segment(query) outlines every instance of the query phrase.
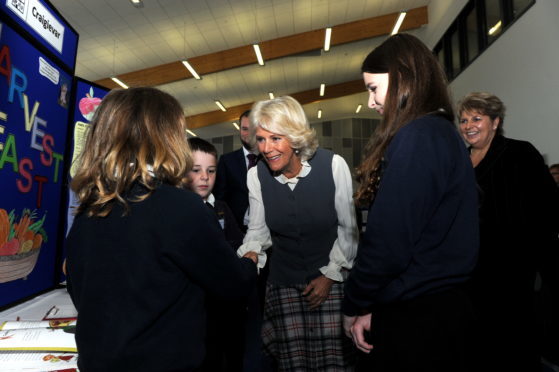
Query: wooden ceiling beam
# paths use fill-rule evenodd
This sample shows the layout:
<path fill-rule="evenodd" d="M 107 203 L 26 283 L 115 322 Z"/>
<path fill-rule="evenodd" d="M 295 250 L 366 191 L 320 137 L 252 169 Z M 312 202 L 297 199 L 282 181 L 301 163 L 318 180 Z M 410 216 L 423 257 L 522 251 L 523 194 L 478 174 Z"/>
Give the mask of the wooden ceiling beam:
<path fill-rule="evenodd" d="M 399 13 L 385 15 L 334 26 L 332 34 L 331 45 L 334 46 L 389 34 L 395 23 Z M 262 42 L 259 45 L 265 60 L 272 60 L 323 48 L 324 36 L 324 29 L 320 29 Z M 204 75 L 257 63 L 252 44 L 239 47 L 195 57 L 189 58 L 189 62 L 200 75 Z M 194 78 L 179 60 L 170 63 L 118 75 L 117 77 L 129 86 L 155 86 L 191 78 Z M 428 17 L 427 6 L 409 10 L 401 27 L 402 31 L 417 28 L 428 23 Z M 98 84 L 113 89 L 119 86 L 109 78 L 94 81 Z"/>
<path fill-rule="evenodd" d="M 318 89 L 315 89 L 289 94 L 294 98 L 302 105 L 313 103 L 345 96 L 365 91 L 365 87 L 362 79 L 352 81 L 328 86 L 325 92 L 325 95 L 321 97 Z M 188 128 L 192 130 L 219 123 L 238 120 L 241 114 L 252 107 L 253 102 L 244 104 L 228 108 L 226 112 L 219 110 L 194 115 L 186 117 Z"/>

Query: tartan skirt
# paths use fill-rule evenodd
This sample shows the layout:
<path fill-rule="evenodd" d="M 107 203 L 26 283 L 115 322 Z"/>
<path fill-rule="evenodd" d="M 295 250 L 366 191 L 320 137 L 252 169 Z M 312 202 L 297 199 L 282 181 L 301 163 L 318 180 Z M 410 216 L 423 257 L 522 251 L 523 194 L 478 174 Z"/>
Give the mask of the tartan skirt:
<path fill-rule="evenodd" d="M 355 362 L 356 351 L 350 339 L 344 335 L 342 323 L 341 303 L 343 298 L 343 283 L 334 283 L 327 299 L 317 308 L 310 310 L 302 294 L 306 286 L 305 284 L 289 286 L 283 286 L 267 283 L 262 331 L 262 338 L 265 353 L 275 360 L 279 371 L 327 371 L 331 372 L 344 371 L 353 371 Z"/>

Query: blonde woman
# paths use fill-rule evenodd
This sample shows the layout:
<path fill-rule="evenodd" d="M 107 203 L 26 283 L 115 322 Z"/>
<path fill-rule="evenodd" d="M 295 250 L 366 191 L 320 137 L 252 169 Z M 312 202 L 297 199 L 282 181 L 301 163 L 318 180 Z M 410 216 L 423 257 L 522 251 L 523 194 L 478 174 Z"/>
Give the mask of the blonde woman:
<path fill-rule="evenodd" d="M 250 220 L 244 243 L 239 249 L 240 254 L 251 251 L 264 255 L 264 251 L 273 245 L 265 299 L 263 328 L 262 332 L 265 351 L 276 362 L 279 371 L 342 371 L 351 369 L 353 355 L 351 345 L 343 336 L 341 321 L 342 286 L 347 270 L 352 267 L 357 247 L 357 233 L 352 195 L 351 176 L 347 165 L 341 157 L 318 147 L 315 132 L 311 129 L 300 104 L 289 96 L 255 103 L 250 114 L 250 144 L 264 159 L 248 172 L 247 182 L 249 190 Z"/>
<path fill-rule="evenodd" d="M 67 241 L 68 290 L 78 311 L 78 323 L 76 333 L 80 370 L 113 371 L 164 371 L 173 370 L 190 371 L 198 368 L 204 357 L 205 310 L 204 299 L 206 292 L 234 299 L 248 294 L 256 274 L 256 254 L 239 260 L 226 241 L 215 216 L 203 203 L 199 195 L 184 189 L 187 173 L 193 164 L 185 133 L 185 121 L 181 105 L 168 94 L 152 88 L 134 88 L 110 92 L 99 107 L 92 122 L 78 172 L 71 186 L 81 202 Z"/>

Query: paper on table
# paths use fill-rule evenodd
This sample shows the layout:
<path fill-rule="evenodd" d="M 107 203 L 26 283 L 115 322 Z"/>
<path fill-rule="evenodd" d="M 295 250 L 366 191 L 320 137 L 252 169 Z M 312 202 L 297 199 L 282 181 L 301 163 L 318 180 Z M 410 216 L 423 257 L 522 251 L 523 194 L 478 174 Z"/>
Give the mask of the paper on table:
<path fill-rule="evenodd" d="M 53 371 L 65 369 L 77 368 L 77 363 L 78 355 L 75 353 L 67 353 L 63 352 L 59 353 L 55 352 L 51 353 L 43 352 L 12 352 L 0 351 L 0 365 L 2 365 L 2 372 L 43 371 Z"/>
<path fill-rule="evenodd" d="M 58 351 L 77 352 L 77 349 L 74 336 L 75 330 L 75 326 L 71 325 L 60 328 L 42 328 L 10 329 L 0 331 L 0 350 L 11 351 L 22 350 L 39 351 Z"/>
<path fill-rule="evenodd" d="M 54 319 L 56 320 L 36 321 L 10 321 L 0 322 L 0 330 L 22 329 L 37 328 L 62 328 L 76 325 L 76 320 L 60 320 Z"/>

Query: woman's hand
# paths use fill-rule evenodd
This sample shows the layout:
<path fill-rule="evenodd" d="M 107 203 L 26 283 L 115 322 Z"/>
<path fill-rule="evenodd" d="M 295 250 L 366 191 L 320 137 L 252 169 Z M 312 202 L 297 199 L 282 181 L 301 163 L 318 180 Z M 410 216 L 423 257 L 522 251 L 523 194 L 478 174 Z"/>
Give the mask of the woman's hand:
<path fill-rule="evenodd" d="M 329 294 L 331 288 L 334 282 L 333 280 L 321 275 L 309 283 L 302 294 L 307 302 L 311 310 L 319 306 L 326 300 Z"/>
<path fill-rule="evenodd" d="M 255 264 L 258 264 L 258 255 L 257 253 L 253 251 L 249 251 L 243 255 L 243 257 L 251 259 Z"/>
<path fill-rule="evenodd" d="M 370 331 L 371 327 L 371 313 L 365 315 L 354 317 L 347 316 L 343 315 L 343 324 L 344 330 L 346 335 L 351 338 L 356 347 L 361 351 L 365 353 L 370 353 L 374 346 L 370 344 L 365 341 L 365 331 Z"/>

